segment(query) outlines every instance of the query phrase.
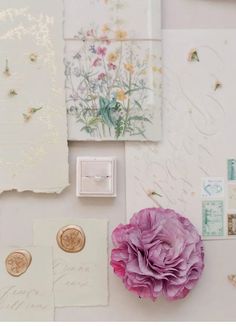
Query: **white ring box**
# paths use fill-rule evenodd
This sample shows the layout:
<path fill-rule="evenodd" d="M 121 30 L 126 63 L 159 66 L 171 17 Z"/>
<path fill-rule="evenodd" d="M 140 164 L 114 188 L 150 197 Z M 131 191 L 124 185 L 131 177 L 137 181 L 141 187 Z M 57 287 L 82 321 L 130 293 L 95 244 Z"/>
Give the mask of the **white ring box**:
<path fill-rule="evenodd" d="M 77 157 L 77 173 L 76 192 L 78 197 L 116 197 L 116 159 L 113 157 Z"/>

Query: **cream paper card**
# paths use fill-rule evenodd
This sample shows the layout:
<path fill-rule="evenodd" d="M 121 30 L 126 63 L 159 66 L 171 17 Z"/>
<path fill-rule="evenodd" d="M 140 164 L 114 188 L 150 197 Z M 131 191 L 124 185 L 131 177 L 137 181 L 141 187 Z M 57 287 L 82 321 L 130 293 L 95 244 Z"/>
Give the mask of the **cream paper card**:
<path fill-rule="evenodd" d="M 63 36 L 63 0 L 46 1 L 20 0 L 0 0 L 0 114 L 1 118 L 0 139 L 0 192 L 9 190 L 43 192 L 47 193 L 60 192 L 68 185 L 68 163 L 67 130 L 64 88 L 64 77 L 63 54 L 64 49 Z"/>
<path fill-rule="evenodd" d="M 17 322 L 24 321 L 54 321 L 54 315 L 53 284 L 52 253 L 52 249 L 48 248 L 37 247 L 23 248 L 30 252 L 32 256 L 32 261 L 27 271 L 19 277 L 13 277 L 6 271 L 5 262 L 6 257 L 13 251 L 20 248 L 14 248 L 9 247 L 5 248 L 0 248 L 0 321 L 13 321 Z"/>
<path fill-rule="evenodd" d="M 163 98 L 164 102 L 163 113 L 164 126 L 163 141 L 156 144 L 150 144 L 126 143 L 127 216 L 127 218 L 131 217 L 134 212 L 146 207 L 160 205 L 165 208 L 172 208 L 188 217 L 202 233 L 204 219 L 202 208 L 202 180 L 206 178 L 220 178 L 227 186 L 227 160 L 236 157 L 235 134 L 236 111 L 235 109 L 236 97 L 234 77 L 236 73 L 235 59 L 236 55 L 236 49 L 235 30 L 212 30 L 165 30 L 163 34 L 164 46 Z M 224 231 L 219 238 L 227 237 L 227 212 L 229 208 L 227 202 L 227 191 L 219 196 L 224 202 Z M 195 58 L 189 58 L 195 52 Z M 161 197 L 152 193 L 157 192 Z M 214 195 L 210 198 L 214 201 Z"/>
<path fill-rule="evenodd" d="M 34 241 L 35 245 L 41 245 L 52 246 L 54 251 L 54 283 L 55 307 L 78 306 L 90 306 L 107 305 L 108 301 L 108 284 L 107 263 L 108 259 L 107 254 L 107 220 L 87 219 L 79 219 L 75 220 L 67 219 L 51 219 L 47 220 L 36 220 L 34 226 Z M 72 224 L 77 225 L 81 227 L 85 234 L 86 240 L 84 249 L 77 253 L 68 253 L 59 248 L 56 240 L 57 232 L 63 227 Z"/>

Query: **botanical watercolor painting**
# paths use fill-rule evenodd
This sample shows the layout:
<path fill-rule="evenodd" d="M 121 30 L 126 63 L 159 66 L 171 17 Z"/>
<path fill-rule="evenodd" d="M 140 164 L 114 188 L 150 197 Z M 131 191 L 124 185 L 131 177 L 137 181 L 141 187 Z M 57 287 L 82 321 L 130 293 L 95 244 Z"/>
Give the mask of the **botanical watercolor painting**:
<path fill-rule="evenodd" d="M 123 30 L 126 39 L 139 39 L 161 39 L 161 0 L 78 0 L 65 0 L 65 30 L 64 34 L 66 39 L 95 40 L 93 39 L 100 40 L 104 38 L 116 39 L 120 37 L 119 32 Z"/>
<path fill-rule="evenodd" d="M 161 136 L 161 86 L 161 43 L 157 41 L 124 41 L 125 34 L 119 33 L 120 42 L 107 40 L 101 41 L 72 41 L 67 43 L 67 47 L 65 63 L 66 85 L 66 98 L 69 126 L 69 140 L 85 140 L 89 139 L 104 140 L 159 140 Z"/>
<path fill-rule="evenodd" d="M 67 46 L 65 58 L 66 90 L 66 99 L 68 116 L 69 140 L 138 140 L 143 141 L 147 140 L 158 141 L 161 137 L 161 0 L 83 0 L 79 1 L 71 0 L 66 2 L 64 35 L 67 42 Z"/>

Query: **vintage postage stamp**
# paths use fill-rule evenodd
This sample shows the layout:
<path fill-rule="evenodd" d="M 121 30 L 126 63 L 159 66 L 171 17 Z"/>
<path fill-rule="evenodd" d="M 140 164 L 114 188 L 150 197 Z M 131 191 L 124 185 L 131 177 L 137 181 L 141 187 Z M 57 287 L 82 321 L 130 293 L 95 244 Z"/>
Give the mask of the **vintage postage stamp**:
<path fill-rule="evenodd" d="M 236 209 L 236 184 L 229 184 L 228 187 L 228 208 L 231 209 Z"/>
<path fill-rule="evenodd" d="M 224 196 L 224 178 L 205 178 L 203 179 L 202 180 L 202 197 L 205 198 L 223 198 Z"/>
<path fill-rule="evenodd" d="M 227 164 L 228 168 L 228 180 L 231 181 L 235 181 L 236 179 L 236 159 L 229 159 Z"/>
<path fill-rule="evenodd" d="M 216 237 L 225 235 L 224 234 L 224 204 L 223 200 L 210 200 L 206 201 L 202 201 L 202 220 L 203 232 L 203 236 L 212 237 L 216 236 Z"/>
<path fill-rule="evenodd" d="M 236 235 L 236 214 L 228 214 L 228 234 L 229 236 L 234 235 Z"/>

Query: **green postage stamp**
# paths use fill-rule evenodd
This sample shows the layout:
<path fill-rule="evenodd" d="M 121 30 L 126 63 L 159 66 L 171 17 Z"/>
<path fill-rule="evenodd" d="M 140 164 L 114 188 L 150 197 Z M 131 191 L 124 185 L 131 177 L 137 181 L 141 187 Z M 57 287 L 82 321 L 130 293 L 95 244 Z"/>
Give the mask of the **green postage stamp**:
<path fill-rule="evenodd" d="M 207 201 L 203 201 L 202 204 L 202 218 L 203 232 L 203 236 L 223 236 L 224 234 L 224 202 L 221 200 L 211 200 Z"/>
<path fill-rule="evenodd" d="M 229 159 L 228 162 L 228 179 L 229 181 L 233 181 L 236 180 L 236 160 L 234 159 Z"/>

